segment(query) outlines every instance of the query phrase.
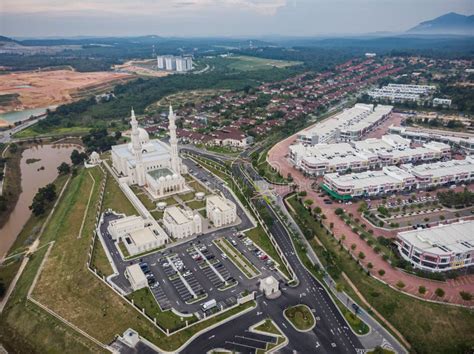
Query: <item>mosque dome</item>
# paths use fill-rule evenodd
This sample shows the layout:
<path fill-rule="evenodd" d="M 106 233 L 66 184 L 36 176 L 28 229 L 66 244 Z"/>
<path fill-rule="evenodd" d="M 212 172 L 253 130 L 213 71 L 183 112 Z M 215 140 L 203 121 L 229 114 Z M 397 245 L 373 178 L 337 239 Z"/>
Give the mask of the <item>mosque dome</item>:
<path fill-rule="evenodd" d="M 142 128 L 138 128 L 139 135 L 139 139 L 141 144 L 146 144 L 150 141 L 148 132 L 144 129 Z"/>
<path fill-rule="evenodd" d="M 160 178 L 158 179 L 160 182 L 165 181 L 165 177 L 164 176 L 160 176 L 162 177 L 158 177 Z"/>
<path fill-rule="evenodd" d="M 178 175 L 177 174 L 173 174 L 172 178 L 175 179 L 179 178 L 178 177 Z"/>
<path fill-rule="evenodd" d="M 167 179 L 168 181 L 172 179 L 172 176 L 171 175 L 167 175 L 166 177 L 166 181 Z"/>

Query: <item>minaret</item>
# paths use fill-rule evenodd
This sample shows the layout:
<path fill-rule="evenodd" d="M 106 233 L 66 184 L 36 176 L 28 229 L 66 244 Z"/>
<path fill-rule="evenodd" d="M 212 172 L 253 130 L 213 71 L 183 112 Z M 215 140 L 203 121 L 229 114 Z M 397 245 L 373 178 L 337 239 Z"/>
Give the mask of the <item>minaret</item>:
<path fill-rule="evenodd" d="M 180 174 L 181 172 L 178 151 L 175 120 L 176 118 L 171 105 L 170 104 L 169 111 L 169 117 L 168 115 L 169 123 L 170 148 L 171 162 L 171 168 L 175 173 Z"/>
<path fill-rule="evenodd" d="M 142 148 L 139 135 L 138 125 L 133 108 L 131 110 L 131 124 L 132 130 L 131 137 L 133 154 L 134 154 L 136 161 L 136 175 L 137 183 L 140 187 L 145 185 L 145 171 L 142 159 Z"/>

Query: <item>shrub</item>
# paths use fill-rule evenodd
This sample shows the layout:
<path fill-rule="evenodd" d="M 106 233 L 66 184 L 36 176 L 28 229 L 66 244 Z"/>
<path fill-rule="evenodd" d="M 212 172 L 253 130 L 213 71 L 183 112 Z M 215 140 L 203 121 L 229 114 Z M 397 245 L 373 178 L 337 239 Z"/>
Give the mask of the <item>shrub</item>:
<path fill-rule="evenodd" d="M 355 245 L 357 244 L 352 244 L 351 247 L 352 250 L 355 250 L 357 246 Z"/>
<path fill-rule="evenodd" d="M 337 215 L 342 215 L 344 212 L 342 208 L 336 208 L 335 213 Z"/>
<path fill-rule="evenodd" d="M 435 290 L 435 294 L 436 296 L 442 298 L 440 297 L 444 297 L 445 293 L 445 291 L 443 289 L 439 288 L 438 288 Z"/>
<path fill-rule="evenodd" d="M 379 252 L 380 254 L 381 248 L 379 246 L 375 246 L 374 248 L 374 252 L 378 254 Z"/>
<path fill-rule="evenodd" d="M 384 225 L 384 221 L 382 221 L 380 220 L 378 224 L 380 226 L 378 227 L 383 227 Z"/>
<path fill-rule="evenodd" d="M 404 282 L 400 281 L 399 280 L 396 284 L 397 287 L 400 288 L 400 289 L 405 287 L 405 286 Z"/>
<path fill-rule="evenodd" d="M 464 291 L 462 291 L 459 293 L 462 299 L 466 301 L 471 301 L 473 299 L 473 295 L 471 293 Z"/>
<path fill-rule="evenodd" d="M 306 191 L 302 191 L 298 193 L 298 196 L 303 197 L 307 196 L 307 192 Z"/>
<path fill-rule="evenodd" d="M 365 258 L 365 254 L 363 252 L 359 252 L 358 256 L 359 258 L 360 259 L 364 259 Z"/>
<path fill-rule="evenodd" d="M 382 257 L 384 261 L 388 261 L 389 260 L 389 256 L 386 254 L 385 253 Z"/>
<path fill-rule="evenodd" d="M 370 261 L 367 266 L 370 270 L 371 269 L 373 268 L 373 265 Z"/>
<path fill-rule="evenodd" d="M 382 276 L 385 274 L 385 270 L 381 269 L 378 271 L 378 273 L 381 277 Z"/>
<path fill-rule="evenodd" d="M 425 294 L 426 292 L 426 287 L 424 286 L 419 286 L 418 292 L 421 294 Z"/>

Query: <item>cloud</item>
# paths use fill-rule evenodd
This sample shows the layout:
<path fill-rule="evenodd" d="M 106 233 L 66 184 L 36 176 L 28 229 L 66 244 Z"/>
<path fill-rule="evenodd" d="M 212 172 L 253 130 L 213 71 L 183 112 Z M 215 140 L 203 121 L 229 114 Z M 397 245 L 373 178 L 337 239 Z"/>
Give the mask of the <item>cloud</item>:
<path fill-rule="evenodd" d="M 239 11 L 250 11 L 262 15 L 273 15 L 277 12 L 279 8 L 286 6 L 287 0 L 122 0 L 118 1 L 114 0 L 84 0 L 80 1 L 74 0 L 67 1 L 61 0 L 2 0 L 2 12 L 9 13 L 20 13 L 24 14 L 33 13 L 68 14 L 76 14 L 88 12 L 100 12 L 120 14 L 148 15 L 153 12 L 159 15 L 181 11 L 189 12 L 215 10 L 224 11 L 228 10 Z"/>

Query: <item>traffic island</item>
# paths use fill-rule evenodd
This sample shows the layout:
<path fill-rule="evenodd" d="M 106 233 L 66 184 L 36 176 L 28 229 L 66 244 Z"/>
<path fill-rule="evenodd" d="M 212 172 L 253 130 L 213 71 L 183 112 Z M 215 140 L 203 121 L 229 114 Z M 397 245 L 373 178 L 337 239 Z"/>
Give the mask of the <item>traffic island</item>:
<path fill-rule="evenodd" d="M 313 329 L 316 324 L 316 321 L 309 307 L 305 305 L 300 304 L 295 306 L 290 307 L 284 310 L 283 314 L 287 321 L 298 331 L 303 332 L 307 332 Z"/>

